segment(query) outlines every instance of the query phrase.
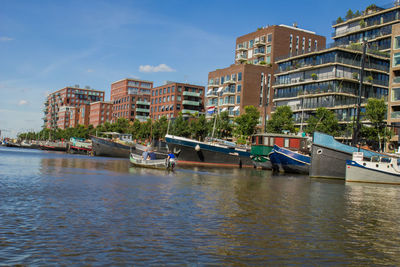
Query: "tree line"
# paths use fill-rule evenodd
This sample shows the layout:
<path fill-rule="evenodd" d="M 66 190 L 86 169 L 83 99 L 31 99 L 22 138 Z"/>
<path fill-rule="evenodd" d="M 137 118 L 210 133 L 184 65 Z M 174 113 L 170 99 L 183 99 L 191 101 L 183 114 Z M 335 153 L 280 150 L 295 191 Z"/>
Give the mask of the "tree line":
<path fill-rule="evenodd" d="M 234 137 L 239 143 L 245 143 L 249 136 L 255 133 L 260 115 L 258 109 L 252 106 L 246 106 L 243 114 L 237 117 L 232 121 L 227 111 L 219 114 L 214 114 L 211 119 L 207 120 L 205 115 L 193 114 L 184 114 L 180 113 L 176 118 L 169 120 L 164 116 L 157 120 L 148 119 L 145 123 L 137 120 L 131 121 L 124 118 L 119 118 L 115 123 L 106 122 L 96 127 L 90 125 L 86 127 L 82 125 L 65 129 L 49 129 L 45 128 L 38 132 L 28 132 L 19 134 L 18 138 L 22 140 L 68 140 L 72 137 L 88 139 L 92 136 L 103 136 L 105 132 L 115 132 L 128 134 L 132 134 L 132 138 L 138 140 L 163 139 L 167 133 L 174 135 L 202 140 L 206 137 L 223 138 L 230 138 Z"/>

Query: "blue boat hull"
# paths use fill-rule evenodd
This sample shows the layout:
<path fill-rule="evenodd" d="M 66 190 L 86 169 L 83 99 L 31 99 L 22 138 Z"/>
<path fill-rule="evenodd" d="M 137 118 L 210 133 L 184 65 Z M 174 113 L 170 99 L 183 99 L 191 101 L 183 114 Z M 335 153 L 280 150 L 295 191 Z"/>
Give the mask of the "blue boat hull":
<path fill-rule="evenodd" d="M 283 171 L 288 173 L 309 174 L 310 163 L 311 159 L 310 157 L 275 145 L 273 151 L 269 156 L 274 170 L 278 170 Z"/>

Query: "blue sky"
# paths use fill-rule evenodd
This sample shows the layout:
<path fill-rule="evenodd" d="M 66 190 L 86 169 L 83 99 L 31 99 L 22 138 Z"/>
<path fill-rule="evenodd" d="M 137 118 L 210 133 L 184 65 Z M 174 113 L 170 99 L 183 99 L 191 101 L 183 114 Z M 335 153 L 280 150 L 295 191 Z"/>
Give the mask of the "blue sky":
<path fill-rule="evenodd" d="M 3 136 L 14 136 L 19 132 L 31 130 L 39 131 L 43 123 L 43 104 L 47 94 L 67 86 L 78 84 L 82 87 L 88 85 L 95 89 L 106 91 L 106 100 L 108 100 L 111 82 L 130 77 L 154 81 L 155 86 L 161 85 L 164 81 L 169 80 L 205 85 L 209 71 L 226 67 L 234 62 L 234 51 L 236 37 L 255 31 L 260 26 L 298 23 L 298 27 L 313 31 L 327 38 L 327 43 L 331 43 L 332 21 L 340 16 L 344 17 L 348 9 L 362 10 L 370 4 L 387 5 L 391 1 L 347 1 L 341 0 L 313 1 L 309 0 L 297 1 L 235 1 L 215 0 L 191 1 L 165 0 L 161 1 L 85 0 L 74 1 L 48 0 L 0 0 L 0 126 Z"/>

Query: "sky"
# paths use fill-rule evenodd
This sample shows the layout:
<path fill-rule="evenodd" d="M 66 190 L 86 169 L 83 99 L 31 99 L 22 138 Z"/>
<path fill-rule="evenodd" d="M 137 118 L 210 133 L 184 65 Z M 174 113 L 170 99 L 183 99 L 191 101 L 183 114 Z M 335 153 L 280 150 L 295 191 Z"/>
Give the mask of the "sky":
<path fill-rule="evenodd" d="M 106 92 L 105 100 L 109 100 L 111 83 L 126 78 L 135 78 L 152 81 L 156 87 L 167 81 L 185 82 L 206 86 L 208 73 L 218 68 L 224 68 L 234 63 L 235 42 L 237 37 L 255 31 L 261 26 L 297 23 L 299 28 L 312 31 L 327 38 L 327 43 L 331 43 L 332 21 L 345 16 L 348 10 L 363 10 L 372 3 L 381 6 L 389 5 L 392 1 L 332 0 L 319 1 L 315 0 L 258 1 L 214 0 L 191 1 L 187 0 L 161 0 L 157 1 L 145 0 L 138 1 L 128 0 L 0 0 L 0 129 L 2 136 L 15 137 L 18 133 L 41 130 L 44 115 L 43 110 L 46 96 L 50 93 L 68 86 L 78 85 L 82 88 L 86 86 Z"/>

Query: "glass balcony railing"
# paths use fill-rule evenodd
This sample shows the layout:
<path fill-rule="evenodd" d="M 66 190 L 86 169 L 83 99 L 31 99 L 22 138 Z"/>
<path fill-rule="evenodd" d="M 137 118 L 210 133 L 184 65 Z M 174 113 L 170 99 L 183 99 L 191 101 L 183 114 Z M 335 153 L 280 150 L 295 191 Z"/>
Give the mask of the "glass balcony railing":
<path fill-rule="evenodd" d="M 183 96 L 189 96 L 200 97 L 200 93 L 194 92 L 184 91 L 183 94 Z"/>
<path fill-rule="evenodd" d="M 197 113 L 200 111 L 198 110 L 186 109 L 182 109 L 182 113 L 191 113 L 192 114 Z"/>
<path fill-rule="evenodd" d="M 200 105 L 199 101 L 193 101 L 187 100 L 183 100 L 182 103 L 183 105 L 187 105 L 198 106 Z"/>
<path fill-rule="evenodd" d="M 150 106 L 150 102 L 144 101 L 136 101 L 136 104 L 139 105 L 146 105 Z"/>
<path fill-rule="evenodd" d="M 150 109 L 140 108 L 136 108 L 136 111 L 139 112 L 149 113 L 150 111 Z"/>
<path fill-rule="evenodd" d="M 392 111 L 391 114 L 390 113 L 392 119 L 400 119 L 400 111 Z"/>
<path fill-rule="evenodd" d="M 145 121 L 147 121 L 149 118 L 149 116 L 142 116 L 139 115 L 135 116 L 135 118 L 136 119 L 142 122 Z"/>
<path fill-rule="evenodd" d="M 392 81 L 394 82 L 392 83 L 400 83 L 400 76 L 396 77 L 394 77 Z"/>

